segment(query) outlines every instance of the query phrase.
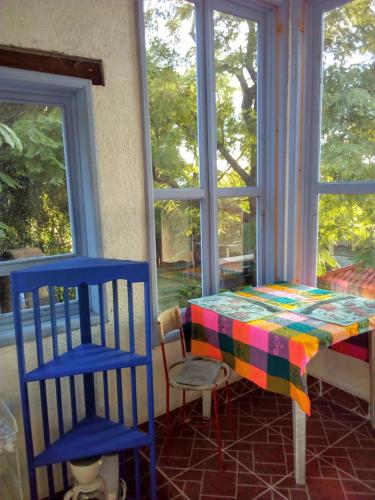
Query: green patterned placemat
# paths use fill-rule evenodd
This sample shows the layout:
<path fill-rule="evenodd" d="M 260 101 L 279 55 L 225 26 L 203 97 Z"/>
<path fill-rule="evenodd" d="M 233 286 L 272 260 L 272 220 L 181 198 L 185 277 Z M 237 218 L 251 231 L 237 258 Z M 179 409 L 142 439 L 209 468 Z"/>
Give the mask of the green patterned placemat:
<path fill-rule="evenodd" d="M 301 314 L 330 323 L 346 326 L 361 322 L 373 316 L 375 317 L 375 300 L 368 299 L 344 294 L 337 298 L 302 307 L 295 311 Z"/>

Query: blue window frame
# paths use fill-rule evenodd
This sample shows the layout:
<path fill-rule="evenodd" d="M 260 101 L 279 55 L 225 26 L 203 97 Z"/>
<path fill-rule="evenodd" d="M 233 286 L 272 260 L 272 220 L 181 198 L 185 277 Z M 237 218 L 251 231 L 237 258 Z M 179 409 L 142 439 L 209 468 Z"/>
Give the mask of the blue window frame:
<path fill-rule="evenodd" d="M 99 213 L 94 131 L 92 107 L 91 82 L 87 80 L 0 67 L 0 102 L 52 107 L 61 112 L 67 187 L 69 218 L 71 227 L 72 251 L 59 255 L 43 256 L 36 258 L 0 261 L 0 276 L 7 277 L 13 270 L 25 268 L 47 261 L 52 261 L 76 255 L 83 255 L 95 257 L 101 255 L 101 234 Z M 13 322 L 12 313 L 0 314 L 0 343 L 4 345 L 13 341 Z M 26 331 L 29 324 L 31 334 L 32 310 L 25 309 L 23 319 L 25 323 Z M 44 325 L 47 334 L 48 330 L 49 307 L 45 306 L 43 313 L 46 321 Z M 92 303 L 96 309 L 97 298 L 92 296 Z M 75 306 L 72 299 L 72 312 Z M 63 304 L 59 304 L 62 313 Z"/>
<path fill-rule="evenodd" d="M 280 11 L 277 6 L 254 1 L 244 2 L 224 0 L 192 1 L 187 0 L 176 3 L 193 6 L 195 25 L 194 48 L 195 52 L 197 132 L 197 153 L 199 169 L 199 184 L 178 186 L 154 184 L 151 138 L 150 107 L 153 103 L 148 88 L 147 53 L 150 43 L 145 32 L 145 18 L 144 5 L 151 6 L 152 1 L 138 3 L 138 23 L 140 43 L 141 73 L 143 89 L 143 114 L 145 129 L 146 187 L 148 195 L 147 213 L 149 236 L 149 251 L 152 273 L 154 318 L 162 308 L 158 298 L 158 264 L 160 252 L 155 236 L 160 229 L 160 219 L 155 219 L 155 202 L 160 207 L 175 205 L 187 207 L 200 213 L 199 242 L 191 250 L 191 259 L 194 263 L 195 249 L 199 245 L 201 282 L 195 293 L 205 295 L 216 292 L 223 287 L 223 251 L 228 253 L 228 263 L 233 266 L 236 260 L 230 257 L 232 250 L 227 242 L 218 233 L 218 224 L 222 211 L 230 204 L 233 211 L 251 205 L 256 212 L 252 229 L 255 234 L 256 280 L 259 284 L 282 276 L 283 243 L 280 239 L 284 222 L 284 210 L 280 209 L 283 203 L 283 193 L 278 190 L 283 174 L 278 167 L 284 154 L 284 125 L 285 116 L 282 112 L 286 104 L 279 94 L 286 85 L 285 68 L 280 68 L 280 53 L 286 54 L 287 22 L 283 17 L 285 29 L 279 31 Z M 220 15 L 235 19 L 252 25 L 250 29 L 256 29 L 256 85 L 257 89 L 256 130 L 257 143 L 256 156 L 257 174 L 254 181 L 235 186 L 218 184 L 217 176 L 223 162 L 223 156 L 218 154 L 217 115 L 220 104 L 217 99 L 216 86 L 218 74 L 215 46 L 215 31 Z M 179 215 L 180 227 L 191 232 L 190 222 Z M 194 272 L 193 263 L 187 272 Z M 251 76 L 245 75 L 249 82 Z M 193 118 L 192 127 L 196 126 Z M 285 16 L 284 9 L 280 15 Z"/>

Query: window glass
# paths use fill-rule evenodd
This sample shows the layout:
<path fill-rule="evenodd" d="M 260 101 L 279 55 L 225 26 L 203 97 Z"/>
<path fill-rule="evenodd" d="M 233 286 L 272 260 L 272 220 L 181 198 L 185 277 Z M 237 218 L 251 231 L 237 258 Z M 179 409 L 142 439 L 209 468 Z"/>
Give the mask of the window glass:
<path fill-rule="evenodd" d="M 200 207 L 198 201 L 183 201 L 170 200 L 155 202 L 156 250 L 157 256 L 158 291 L 159 307 L 160 312 L 177 305 L 184 306 L 188 299 L 201 296 L 201 247 L 200 224 Z"/>
<path fill-rule="evenodd" d="M 174 188 L 199 187 L 197 121 L 196 54 L 194 5 L 183 0 L 168 2 L 164 0 L 146 0 L 144 4 L 147 59 L 148 85 L 153 176 L 155 188 Z"/>
<path fill-rule="evenodd" d="M 374 76 L 375 50 L 374 40 L 375 34 L 375 9 L 373 0 L 355 0 L 324 14 L 323 29 L 323 85 L 320 181 L 325 182 L 375 180 L 375 80 Z"/>
<path fill-rule="evenodd" d="M 62 125 L 62 112 L 59 107 L 24 104 L 2 103 L 0 107 L 0 185 L 1 189 L 0 206 L 0 253 L 3 259 L 8 260 L 39 257 L 45 255 L 53 255 L 68 254 L 72 252 L 72 239 L 69 212 L 68 196 Z"/>
<path fill-rule="evenodd" d="M 320 196 L 319 209 L 318 256 L 318 286 L 338 291 L 351 293 L 375 299 L 375 194 L 363 195 L 339 195 L 325 194 Z"/>
<path fill-rule="evenodd" d="M 257 68 L 257 22 L 219 12 L 214 12 L 216 89 L 217 148 L 217 182 L 219 187 L 255 186 L 257 182 Z"/>
<path fill-rule="evenodd" d="M 9 276 L 2 276 L 0 279 L 0 315 L 12 312 L 11 293 L 10 280 Z M 20 296 L 20 304 L 22 310 L 32 309 L 33 305 L 32 293 L 22 293 Z M 49 294 L 48 287 L 41 287 L 39 290 L 39 300 L 41 306 L 49 306 Z M 64 291 L 63 287 L 55 287 L 54 299 L 56 304 L 64 302 Z M 77 299 L 77 292 L 75 288 L 68 288 L 68 298 L 72 301 Z M 6 316 L 0 316 L 4 321 L 8 320 Z M 1 320 L 0 325 L 1 327 Z"/>
<path fill-rule="evenodd" d="M 246 285 L 256 285 L 256 198 L 224 198 L 219 200 L 218 223 L 219 258 L 220 286 L 221 289 L 232 289 Z"/>
<path fill-rule="evenodd" d="M 59 107 L 46 105 L 6 103 L 2 102 L 0 108 L 0 262 L 24 259 L 34 259 L 46 256 L 69 254 L 73 252 L 73 246 L 69 210 L 66 166 L 64 156 L 64 147 L 62 123 L 62 111 Z M 1 280 L 1 313 L 9 312 L 10 308 L 8 278 L 4 277 Z"/>

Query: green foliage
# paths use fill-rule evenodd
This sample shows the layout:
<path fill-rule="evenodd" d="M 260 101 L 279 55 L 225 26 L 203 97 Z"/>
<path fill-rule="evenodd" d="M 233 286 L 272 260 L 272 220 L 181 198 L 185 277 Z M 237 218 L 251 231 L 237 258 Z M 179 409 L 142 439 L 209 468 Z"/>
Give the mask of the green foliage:
<path fill-rule="evenodd" d="M 4 123 L 0 123 L 0 147 L 5 144 L 9 145 L 11 148 L 21 152 L 22 150 L 22 144 L 15 132 L 8 126 Z"/>
<path fill-rule="evenodd" d="M 375 180 L 375 132 L 374 128 L 375 112 L 375 19 L 371 0 L 355 0 L 327 13 L 324 20 L 324 59 L 321 156 L 321 180 L 325 182 L 362 181 Z M 318 275 L 323 275 L 328 270 L 339 266 L 333 255 L 335 247 L 339 245 L 348 248 L 352 260 L 358 265 L 364 267 L 375 267 L 374 253 L 375 249 L 375 195 L 322 195 L 320 199 L 319 218 L 319 238 Z"/>
<path fill-rule="evenodd" d="M 178 302 L 179 307 L 186 307 L 187 303 L 188 300 L 201 296 L 201 292 L 202 293 L 200 284 L 193 284 L 182 287 L 180 287 L 178 291 Z"/>
<path fill-rule="evenodd" d="M 62 125 L 62 111 L 57 107 L 8 103 L 1 103 L 0 110 L 1 132 L 6 132 L 0 145 L 0 254 L 6 250 L 28 246 L 40 248 L 45 255 L 61 254 L 70 252 L 72 247 L 67 194 Z"/>

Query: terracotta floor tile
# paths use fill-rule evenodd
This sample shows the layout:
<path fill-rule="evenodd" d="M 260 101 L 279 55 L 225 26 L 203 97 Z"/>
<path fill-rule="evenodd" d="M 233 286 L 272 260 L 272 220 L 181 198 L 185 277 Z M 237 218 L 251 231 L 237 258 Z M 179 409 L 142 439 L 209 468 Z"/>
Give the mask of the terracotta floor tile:
<path fill-rule="evenodd" d="M 199 471 L 203 472 L 208 471 L 216 472 L 220 472 L 218 465 L 217 454 L 216 454 L 202 461 L 196 465 L 191 470 Z M 232 472 L 236 473 L 240 469 L 242 470 L 240 465 L 236 463 L 233 459 L 233 457 L 223 452 L 223 468 L 225 472 Z"/>
<path fill-rule="evenodd" d="M 365 495 L 372 494 L 375 499 L 375 493 L 371 492 L 371 488 L 362 482 L 339 469 L 332 463 L 330 463 L 320 457 L 316 457 L 307 461 L 306 470 L 306 486 L 297 485 L 294 480 L 294 475 L 293 473 L 283 479 L 273 487 L 290 499 L 299 498 L 309 498 L 312 500 L 323 498 L 328 500 L 341 498 L 343 499 L 350 495 Z"/>
<path fill-rule="evenodd" d="M 237 487 L 237 494 L 236 499 L 241 500 L 259 498 L 266 498 L 265 494 L 269 492 L 270 490 L 263 486 L 241 485 L 239 484 Z"/>
<path fill-rule="evenodd" d="M 236 472 L 221 472 L 205 471 L 204 474 L 202 484 L 202 494 L 207 495 L 212 495 L 216 497 L 223 496 L 236 497 L 237 484 L 236 483 Z"/>
<path fill-rule="evenodd" d="M 354 430 L 343 439 L 330 448 L 324 451 L 321 455 L 323 459 L 356 478 L 375 490 L 375 441 L 360 439 L 361 435 L 359 431 Z"/>
<path fill-rule="evenodd" d="M 338 407 L 332 403 L 327 404 L 320 399 L 315 401 L 316 405 L 312 405 L 312 411 L 311 416 L 307 418 L 306 429 L 306 445 L 309 452 L 316 454 L 320 453 L 333 444 L 338 441 L 351 432 L 352 426 L 348 426 L 346 422 L 342 422 L 337 419 L 335 410 Z M 293 441 L 293 426 L 292 415 L 288 415 L 276 420 L 269 425 L 272 429 L 279 432 L 289 440 Z M 358 422 L 364 423 L 363 419 Z"/>
<path fill-rule="evenodd" d="M 345 498 L 341 483 L 339 479 L 327 478 L 316 478 L 308 480 L 307 489 L 311 500 L 342 500 Z"/>
<path fill-rule="evenodd" d="M 356 429 L 357 437 L 361 444 L 361 446 L 365 446 L 367 442 L 375 443 L 375 429 L 372 428 L 372 423 L 371 425 L 370 421 L 367 421 L 357 428 Z"/>
<path fill-rule="evenodd" d="M 247 414 L 261 420 L 262 422 L 267 423 L 292 411 L 292 404 L 290 399 L 284 396 L 259 389 L 259 388 L 240 398 L 239 397 L 238 403 L 241 410 Z"/>
<path fill-rule="evenodd" d="M 218 469 L 215 426 L 212 422 L 202 427 L 195 417 L 201 416 L 201 399 L 189 404 L 188 409 L 193 420 L 183 425 L 177 425 L 171 430 L 170 457 L 167 461 L 165 430 L 165 417 L 158 418 L 156 428 L 157 439 L 159 500 L 251 500 L 255 499 L 272 500 L 288 499 L 295 500 L 360 500 L 375 499 L 375 433 L 365 415 L 364 402 L 323 383 L 323 398 L 319 394 L 319 382 L 309 376 L 308 382 L 312 403 L 312 415 L 307 422 L 307 449 L 306 486 L 297 486 L 294 477 L 292 414 L 290 399 L 259 389 L 250 382 L 239 380 L 231 386 L 231 412 L 227 411 L 225 391 L 219 391 L 219 409 L 223 443 L 224 472 Z M 141 498 L 147 499 L 149 478 L 147 456 L 145 452 L 146 457 L 141 464 L 143 490 Z M 128 485 L 134 489 L 134 482 L 130 479 Z M 172 416 L 177 418 L 180 412 L 174 411 Z"/>
<path fill-rule="evenodd" d="M 179 473 L 188 468 L 192 467 L 201 461 L 206 459 L 216 453 L 215 445 L 208 440 L 202 437 L 202 435 L 192 429 L 187 425 L 185 429 L 177 436 L 172 436 L 170 440 L 169 457 L 168 454 L 167 439 L 163 438 L 163 443 L 158 451 L 157 466 L 171 477 Z M 180 438 L 180 435 L 185 436 Z"/>
<path fill-rule="evenodd" d="M 323 394 L 325 398 L 332 401 L 338 405 L 354 413 L 363 417 L 367 417 L 369 407 L 369 403 L 338 388 L 332 387 Z"/>
<path fill-rule="evenodd" d="M 238 406 L 233 401 L 233 407 L 230 413 L 225 413 L 222 409 L 220 412 L 220 416 L 221 436 L 224 447 L 228 446 L 234 442 L 251 433 L 256 431 L 263 426 L 261 421 L 249 415 L 238 410 Z M 190 425 L 195 429 L 213 442 L 216 447 L 217 440 L 216 429 L 214 421 L 211 421 L 209 425 L 203 426 L 198 423 L 192 422 Z"/>
<path fill-rule="evenodd" d="M 346 496 L 347 500 L 374 500 L 374 494 L 369 493 L 369 494 L 360 493 L 356 493 L 352 494 L 353 493 L 347 493 Z"/>
<path fill-rule="evenodd" d="M 183 497 L 179 491 L 172 483 L 168 482 L 157 489 L 158 500 L 168 500 L 180 498 L 184 498 Z"/>
<path fill-rule="evenodd" d="M 244 439 L 235 443 L 225 450 L 228 454 L 262 479 L 271 485 L 278 481 L 283 476 L 291 472 L 293 465 L 293 449 L 290 443 L 286 443 L 284 437 L 268 427 L 248 436 Z"/>
<path fill-rule="evenodd" d="M 182 490 L 185 496 L 192 500 L 199 499 L 200 497 L 202 486 L 202 482 L 189 481 L 185 480 L 185 481 L 175 479 L 173 482 Z"/>

